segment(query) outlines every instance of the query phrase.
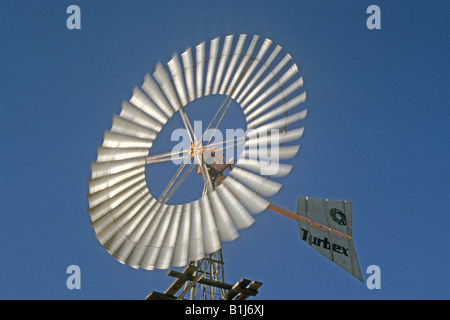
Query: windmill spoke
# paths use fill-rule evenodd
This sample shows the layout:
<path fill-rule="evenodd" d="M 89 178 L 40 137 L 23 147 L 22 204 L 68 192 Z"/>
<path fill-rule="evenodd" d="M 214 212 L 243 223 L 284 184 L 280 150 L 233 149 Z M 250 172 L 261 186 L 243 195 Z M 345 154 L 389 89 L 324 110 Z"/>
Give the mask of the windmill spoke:
<path fill-rule="evenodd" d="M 194 155 L 197 159 L 201 173 L 202 178 L 208 190 L 208 192 L 213 192 L 213 186 L 210 178 L 209 173 L 206 167 L 206 164 L 202 163 L 201 158 L 198 152 L 194 152 Z M 200 149 L 201 147 L 201 140 L 199 143 L 195 136 L 195 133 L 189 120 L 186 113 L 183 108 L 180 108 L 179 112 L 182 118 L 184 124 L 188 133 L 192 144 L 195 146 L 200 143 Z"/>
<path fill-rule="evenodd" d="M 159 201 L 162 202 L 168 191 L 178 177 L 185 166 L 187 162 L 190 158 L 188 155 L 183 162 L 179 167 L 173 178 L 170 181 L 166 187 L 163 191 L 160 196 Z"/>

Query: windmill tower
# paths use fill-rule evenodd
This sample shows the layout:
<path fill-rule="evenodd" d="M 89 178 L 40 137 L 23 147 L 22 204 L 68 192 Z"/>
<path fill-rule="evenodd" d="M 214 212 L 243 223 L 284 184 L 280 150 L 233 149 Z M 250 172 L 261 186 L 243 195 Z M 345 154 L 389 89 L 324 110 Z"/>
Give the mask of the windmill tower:
<path fill-rule="evenodd" d="M 254 215 L 266 209 L 270 209 L 288 216 L 287 211 L 271 203 L 269 198 L 280 190 L 282 184 L 275 180 L 289 175 L 292 165 L 282 162 L 295 156 L 299 148 L 298 141 L 303 133 L 302 121 L 306 116 L 306 110 L 302 107 L 307 95 L 302 89 L 303 81 L 290 54 L 268 39 L 242 34 L 226 36 L 223 41 L 218 37 L 195 46 L 195 51 L 189 48 L 179 55 L 175 53 L 165 66 L 158 62 L 152 75 L 146 74 L 142 85 L 134 88 L 130 100 L 123 102 L 120 114 L 114 117 L 111 129 L 106 131 L 95 162 L 91 166 L 88 199 L 91 224 L 100 243 L 115 259 L 134 268 L 142 268 L 148 270 L 187 266 L 183 273 L 168 271 L 178 278 L 163 297 L 174 298 L 174 290 L 185 286 L 179 297 L 184 298 L 189 290 L 190 298 L 223 299 L 239 296 L 245 298 L 255 293 L 261 284 L 245 280 L 233 286 L 225 282 L 222 242 L 236 240 L 240 230 L 250 227 L 254 220 Z M 241 153 L 231 160 L 225 156 L 227 146 L 204 138 L 207 130 L 218 130 L 233 101 L 239 105 L 245 118 L 246 126 L 244 136 L 233 138 L 232 145 L 241 147 Z M 180 117 L 189 139 L 188 146 L 183 149 L 156 154 L 152 153 L 152 144 L 171 117 Z M 198 135 L 188 114 L 190 103 L 209 95 L 221 95 L 224 100 L 202 135 Z M 151 195 L 147 183 L 162 183 L 146 179 L 146 167 L 158 162 L 169 162 L 176 158 L 182 162 L 160 196 Z M 169 200 L 183 181 L 195 167 L 203 182 L 203 193 L 199 199 L 187 203 L 167 204 Z M 298 215 L 289 212 L 297 220 Z"/>

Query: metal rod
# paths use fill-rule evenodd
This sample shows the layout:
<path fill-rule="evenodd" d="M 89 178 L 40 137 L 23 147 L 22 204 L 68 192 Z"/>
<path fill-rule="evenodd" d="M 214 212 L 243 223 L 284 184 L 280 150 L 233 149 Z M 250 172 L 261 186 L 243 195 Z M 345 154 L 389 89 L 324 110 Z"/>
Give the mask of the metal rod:
<path fill-rule="evenodd" d="M 310 219 L 301 216 L 297 214 L 292 212 L 276 206 L 272 204 L 269 204 L 266 208 L 282 215 L 294 220 L 299 220 L 310 224 L 313 226 L 330 232 L 345 238 L 347 239 L 351 239 L 352 237 L 338 231 L 322 225 L 317 223 Z"/>

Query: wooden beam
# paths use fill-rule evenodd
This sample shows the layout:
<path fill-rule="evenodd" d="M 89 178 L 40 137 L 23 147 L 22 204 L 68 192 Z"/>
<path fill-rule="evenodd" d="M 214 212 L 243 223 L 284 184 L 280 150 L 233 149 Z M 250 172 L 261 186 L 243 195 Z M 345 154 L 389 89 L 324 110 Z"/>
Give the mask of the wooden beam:
<path fill-rule="evenodd" d="M 203 275 L 205 274 L 201 273 L 197 276 L 196 276 L 194 280 L 190 282 L 188 286 L 183 290 L 177 298 L 177 300 L 182 300 L 187 292 L 192 289 L 192 287 L 196 285 L 198 281 L 202 279 L 205 276 Z"/>
<path fill-rule="evenodd" d="M 262 285 L 262 283 L 261 282 L 253 281 L 246 289 L 255 290 L 257 294 L 259 292 L 257 291 Z M 246 300 L 250 295 L 242 293 L 241 293 L 233 300 Z"/>
<path fill-rule="evenodd" d="M 348 235 L 315 222 L 312 220 L 293 213 L 289 211 L 271 204 L 267 205 L 267 209 L 271 210 L 287 217 L 294 220 L 299 220 L 308 223 L 313 226 L 317 228 L 325 230 L 331 232 L 340 236 L 347 239 L 351 239 L 352 237 Z"/>
<path fill-rule="evenodd" d="M 146 298 L 146 300 L 174 300 L 177 299 L 173 296 L 166 294 L 154 291 L 152 291 Z"/>
<path fill-rule="evenodd" d="M 176 292 L 185 284 L 187 280 L 180 278 L 178 278 L 178 279 L 174 281 L 170 287 L 165 291 L 165 294 L 175 296 Z M 194 273 L 197 269 L 197 267 L 190 265 L 189 265 L 184 269 L 182 274 L 191 275 L 195 274 Z M 168 276 L 170 272 L 171 271 L 169 271 Z"/>
<path fill-rule="evenodd" d="M 223 289 L 230 290 L 233 286 L 230 284 L 223 282 L 213 280 L 209 279 L 202 279 L 197 282 L 203 284 L 204 284 L 216 287 Z M 186 282 L 187 281 L 192 281 L 196 278 L 192 275 L 190 275 L 182 273 L 176 271 L 170 270 L 168 273 L 169 276 L 176 277 Z"/>
<path fill-rule="evenodd" d="M 239 290 L 246 287 L 250 282 L 251 281 L 246 279 L 242 279 L 236 283 L 228 293 L 227 296 L 227 300 L 231 300 L 241 292 Z"/>

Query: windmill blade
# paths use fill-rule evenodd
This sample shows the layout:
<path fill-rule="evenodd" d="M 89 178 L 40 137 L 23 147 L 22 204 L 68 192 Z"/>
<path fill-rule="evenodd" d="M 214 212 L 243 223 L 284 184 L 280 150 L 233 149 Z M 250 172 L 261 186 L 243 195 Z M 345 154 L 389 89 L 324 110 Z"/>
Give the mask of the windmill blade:
<path fill-rule="evenodd" d="M 91 223 L 91 224 L 100 243 L 104 246 L 108 246 L 108 250 L 112 251 L 119 246 L 118 242 L 123 238 L 119 233 L 124 235 L 126 239 L 131 240 L 129 236 L 130 232 L 128 227 L 131 220 L 136 220 L 136 217 L 142 216 L 148 202 L 152 200 L 150 194 L 138 194 L 133 195 L 128 201 L 122 203 L 111 211 L 111 214 L 104 215 Z M 133 247 L 135 246 L 135 242 L 133 242 Z M 124 251 L 122 249 L 122 256 Z M 132 243 L 128 243 L 129 246 Z"/>
<path fill-rule="evenodd" d="M 169 206 L 164 204 L 162 205 L 155 205 L 151 210 L 151 220 L 147 221 L 146 228 L 138 242 L 135 248 L 131 254 L 130 258 L 138 264 L 142 268 L 148 270 L 153 270 L 154 266 L 151 261 L 153 252 L 152 248 L 150 248 L 151 242 L 166 211 Z"/>
<path fill-rule="evenodd" d="M 244 100 L 241 104 L 240 102 L 241 107 L 246 107 L 249 102 L 258 94 L 261 89 L 265 87 L 278 73 L 292 58 L 290 54 L 286 54 L 285 56 L 269 74 L 258 84 Z"/>
<path fill-rule="evenodd" d="M 281 187 L 281 184 L 264 178 L 259 175 L 250 172 L 240 168 L 234 167 L 229 174 L 236 179 L 255 191 L 260 194 L 267 196 L 271 196 L 278 192 Z"/>
<path fill-rule="evenodd" d="M 240 202 L 233 195 L 224 185 L 221 185 L 216 188 L 217 193 L 229 212 L 234 224 L 238 229 L 242 229 L 247 228 L 252 225 L 255 220 Z"/>
<path fill-rule="evenodd" d="M 212 94 L 216 94 L 219 88 L 225 66 L 228 59 L 233 38 L 233 35 L 229 35 L 225 37 L 225 40 L 222 52 L 220 59 L 219 65 L 217 70 L 213 88 L 212 90 Z"/>
<path fill-rule="evenodd" d="M 306 94 L 304 91 L 303 93 L 297 96 L 286 103 L 282 104 L 282 105 L 259 117 L 248 123 L 248 128 L 253 128 L 284 113 L 285 113 L 295 107 L 302 103 L 306 100 Z M 252 114 L 248 117 L 250 117 L 254 114 Z M 257 111 L 260 109 L 256 110 Z"/>
<path fill-rule="evenodd" d="M 219 236 L 215 222 L 211 206 L 209 199 L 205 195 L 205 197 L 200 198 L 200 209 L 201 213 L 203 237 L 204 249 L 205 253 L 213 253 L 221 248 L 221 244 Z"/>
<path fill-rule="evenodd" d="M 130 228 L 131 232 L 126 236 L 135 244 L 127 243 L 128 247 L 121 250 L 123 256 L 126 256 L 126 260 L 124 262 L 134 268 L 139 268 L 141 265 L 141 261 L 143 257 L 148 246 L 148 234 L 152 229 L 148 227 L 151 226 L 157 216 L 158 211 L 160 210 L 162 205 L 156 199 L 152 199 L 151 203 L 147 203 L 145 207 L 141 211 L 142 215 L 135 216 L 135 220 Z"/>
<path fill-rule="evenodd" d="M 91 226 L 92 226 L 95 232 L 97 237 L 102 245 L 109 241 L 113 235 L 112 231 L 119 229 L 115 229 L 118 225 L 116 222 L 117 219 L 122 216 L 133 207 L 137 207 L 146 203 L 151 196 L 147 193 L 138 193 L 130 196 L 128 200 L 121 203 L 113 209 L 111 211 L 109 214 L 106 214 L 95 220 L 91 222 Z M 107 228 L 110 229 L 103 233 Z"/>
<path fill-rule="evenodd" d="M 134 158 L 115 161 L 101 162 L 95 162 L 91 164 L 92 178 L 96 178 L 117 173 L 130 169 L 138 167 L 145 167 L 145 156 L 140 158 Z"/>
<path fill-rule="evenodd" d="M 102 146 L 112 148 L 151 148 L 153 141 L 151 140 L 144 139 L 132 137 L 107 131 L 104 132 L 104 138 Z"/>
<path fill-rule="evenodd" d="M 156 105 L 152 103 L 148 96 L 138 87 L 134 87 L 132 97 L 130 98 L 130 102 L 144 112 L 162 124 L 166 123 L 168 118 Z"/>
<path fill-rule="evenodd" d="M 197 98 L 201 98 L 203 93 L 203 76 L 204 72 L 205 54 L 205 42 L 203 42 L 196 46 L 196 86 L 197 92 L 196 96 Z"/>
<path fill-rule="evenodd" d="M 263 43 L 256 57 L 251 64 L 242 79 L 237 86 L 233 93 L 232 97 L 234 100 L 244 85 L 252 74 L 256 67 L 260 64 L 263 57 L 270 46 L 272 42 L 273 41 L 267 38 L 263 41 Z"/>
<path fill-rule="evenodd" d="M 170 265 L 175 245 L 177 239 L 177 235 L 181 218 L 182 210 L 182 205 L 178 205 L 173 207 L 173 212 L 171 220 L 160 249 L 157 259 L 155 263 L 155 267 L 159 269 L 167 269 Z"/>
<path fill-rule="evenodd" d="M 116 133 L 144 139 L 149 140 L 154 140 L 156 137 L 156 132 L 148 129 L 118 116 L 113 116 L 113 123 L 110 131 Z"/>
<path fill-rule="evenodd" d="M 186 265 L 188 257 L 189 241 L 190 222 L 191 212 L 191 203 L 187 203 L 182 206 L 182 210 L 179 228 L 171 262 L 172 266 L 180 267 Z"/>
<path fill-rule="evenodd" d="M 228 213 L 226 208 L 222 202 L 216 190 L 212 193 L 208 194 L 209 198 L 211 204 L 215 222 L 216 223 L 218 232 L 221 240 L 226 241 L 230 241 L 234 240 L 238 237 L 238 233 L 229 214 Z"/>
<path fill-rule="evenodd" d="M 303 79 L 301 78 L 296 81 L 292 83 L 289 87 L 285 89 L 258 108 L 246 117 L 247 122 L 249 122 L 254 119 L 260 114 L 270 108 L 274 105 L 282 100 L 286 101 L 286 97 L 287 97 L 292 93 L 298 89 L 303 86 Z M 286 107 L 285 105 L 285 109 L 287 109 Z"/>
<path fill-rule="evenodd" d="M 292 165 L 286 164 L 282 164 L 277 161 L 276 163 L 270 162 L 272 161 L 262 160 L 250 159 L 240 158 L 236 164 L 238 167 L 258 173 L 264 175 L 269 175 L 275 177 L 283 177 L 290 173 L 291 169 L 292 169 Z M 271 170 L 272 168 L 276 171 Z"/>
<path fill-rule="evenodd" d="M 114 215 L 113 219 L 108 219 L 109 225 L 104 220 L 105 216 L 98 220 L 92 225 L 100 241 L 108 252 L 118 260 L 124 264 L 124 249 L 121 249 L 126 240 L 130 240 L 129 237 L 130 232 L 128 226 L 130 225 L 129 222 L 137 217 L 142 216 L 143 209 L 150 196 L 148 194 L 143 197 L 138 198 L 137 200 L 131 199 L 120 206 L 121 210 L 115 209 L 116 215 Z M 135 246 L 135 243 L 127 242 L 126 246 Z M 128 205 L 132 202 L 132 206 Z"/>
<path fill-rule="evenodd" d="M 306 109 L 289 116 L 285 118 L 280 119 L 259 127 L 251 129 L 248 134 L 249 137 L 253 137 L 259 134 L 275 129 L 280 129 L 301 120 L 305 119 L 305 118 L 307 114 L 307 110 Z"/>
<path fill-rule="evenodd" d="M 269 70 L 269 68 L 271 64 L 276 57 L 278 55 L 282 48 L 280 45 L 277 45 L 265 62 L 262 64 L 259 70 L 251 80 L 246 87 L 240 94 L 238 98 L 236 100 L 237 103 L 240 103 L 247 93 L 255 84 L 266 70 Z"/>
<path fill-rule="evenodd" d="M 242 156 L 246 158 L 253 159 L 266 160 L 266 159 L 274 161 L 276 159 L 280 159 L 284 160 L 293 158 L 298 152 L 300 146 L 297 145 L 293 146 L 285 146 L 279 147 L 277 146 L 269 148 L 261 148 L 255 149 L 257 148 L 245 149 L 243 151 Z"/>
<path fill-rule="evenodd" d="M 87 197 L 89 203 L 89 207 L 94 207 L 99 204 L 114 196 L 128 188 L 141 182 L 145 180 L 145 174 L 138 174 L 122 181 L 108 188 L 101 190 L 97 192 L 88 194 Z"/>
<path fill-rule="evenodd" d="M 263 134 L 261 135 L 255 134 L 245 142 L 244 147 L 245 148 L 266 147 L 269 145 L 274 144 L 280 145 L 282 143 L 288 142 L 300 139 L 304 132 L 304 128 L 303 127 L 294 129 L 284 132 L 279 133 L 277 137 L 273 137 L 269 134 Z"/>
<path fill-rule="evenodd" d="M 223 81 L 220 90 L 219 94 L 224 94 L 224 93 L 227 88 L 228 83 L 233 72 L 238 59 L 240 56 L 243 49 L 244 45 L 247 35 L 245 34 L 241 34 L 238 40 L 232 57 Z"/>
<path fill-rule="evenodd" d="M 185 86 L 183 78 L 182 69 L 177 54 L 174 54 L 171 59 L 167 64 L 172 75 L 172 76 L 178 96 L 182 106 L 186 105 L 188 101 L 186 93 Z"/>
<path fill-rule="evenodd" d="M 250 104 L 244 109 L 244 114 L 246 114 L 253 109 L 263 101 L 266 99 L 274 92 L 278 89 L 282 87 L 286 82 L 298 72 L 298 68 L 296 64 L 293 64 L 278 80 L 278 81 L 273 84 L 268 88 L 261 94 Z M 300 83 L 303 84 L 302 80 Z"/>
<path fill-rule="evenodd" d="M 166 71 L 160 62 L 156 66 L 155 71 L 153 74 L 154 78 L 156 79 L 165 95 L 170 103 L 172 107 L 175 111 L 178 111 L 181 105 L 177 95 L 173 86 Z"/>
<path fill-rule="evenodd" d="M 201 201 L 197 200 L 191 203 L 191 214 L 190 227 L 189 240 L 188 261 L 195 261 L 199 260 L 203 258 L 205 253 L 204 248 L 203 236 L 202 227 L 202 218 L 200 206 L 200 202 Z"/>
<path fill-rule="evenodd" d="M 94 207 L 88 209 L 91 218 L 91 222 L 95 222 L 95 221 L 111 211 L 122 203 L 126 201 L 132 196 L 136 194 L 143 194 L 148 193 L 146 186 L 144 181 L 140 183 L 135 185 L 123 191 L 114 197 L 107 200 Z"/>
<path fill-rule="evenodd" d="M 216 38 L 211 40 L 210 45 L 210 52 L 209 56 L 207 73 L 206 77 L 205 92 L 205 96 L 209 95 L 211 90 L 212 85 L 212 81 L 214 73 L 214 70 L 217 58 L 219 42 L 219 37 Z"/>
<path fill-rule="evenodd" d="M 122 160 L 126 159 L 142 157 L 146 157 L 149 151 L 148 148 L 119 148 L 97 147 L 97 162 L 104 162 Z"/>
<path fill-rule="evenodd" d="M 191 48 L 189 48 L 181 54 L 184 68 L 185 77 L 188 94 L 189 100 L 191 103 L 195 98 L 195 87 L 194 82 L 193 65 L 193 61 L 192 57 Z"/>
<path fill-rule="evenodd" d="M 167 100 L 164 96 L 164 95 L 150 75 L 147 73 L 144 78 L 144 81 L 141 87 L 144 92 L 148 95 L 151 100 L 155 102 L 158 107 L 164 112 L 166 116 L 170 118 L 173 115 L 174 111 Z"/>
<path fill-rule="evenodd" d="M 124 101 L 122 104 L 122 109 L 120 113 L 120 117 L 121 117 L 135 123 L 150 129 L 156 132 L 158 132 L 161 130 L 162 126 L 160 123 L 149 116 L 141 110 L 140 110 L 133 105 L 128 102 Z"/>
<path fill-rule="evenodd" d="M 229 188 L 233 195 L 237 197 L 242 204 L 244 205 L 247 210 L 254 214 L 258 213 L 262 211 L 267 208 L 269 202 L 265 200 L 259 196 L 253 191 L 249 189 L 242 184 L 235 180 L 229 177 L 228 177 L 221 183 Z"/>
<path fill-rule="evenodd" d="M 148 247 L 145 253 L 141 262 L 141 266 L 145 269 L 153 270 L 156 265 L 156 261 L 160 252 L 164 239 L 168 230 L 170 226 L 175 206 L 171 205 L 163 205 L 163 209 L 159 212 L 161 216 L 159 223 L 152 237 Z"/>
<path fill-rule="evenodd" d="M 89 194 L 91 194 L 109 187 L 114 185 L 126 179 L 144 172 L 146 168 L 142 167 L 137 167 L 114 174 L 108 175 L 93 179 L 92 178 L 88 179 L 89 190 Z"/>
<path fill-rule="evenodd" d="M 248 48 L 247 51 L 242 60 L 232 79 L 231 83 L 227 90 L 226 95 L 230 95 L 230 94 L 234 93 L 235 88 L 238 84 L 238 80 L 239 80 L 244 69 L 246 67 L 249 60 L 252 54 L 257 42 L 259 38 L 259 36 L 258 35 L 254 35 Z"/>

